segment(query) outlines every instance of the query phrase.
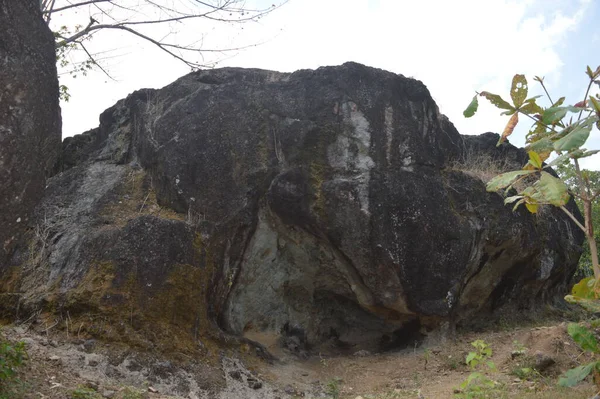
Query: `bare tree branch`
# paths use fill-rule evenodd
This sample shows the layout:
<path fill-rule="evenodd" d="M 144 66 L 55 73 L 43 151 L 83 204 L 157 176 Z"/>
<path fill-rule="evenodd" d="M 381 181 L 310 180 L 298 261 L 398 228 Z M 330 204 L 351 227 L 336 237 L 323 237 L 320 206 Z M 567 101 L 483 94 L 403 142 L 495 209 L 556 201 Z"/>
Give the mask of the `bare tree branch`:
<path fill-rule="evenodd" d="M 101 66 L 91 43 L 90 39 L 100 32 L 109 30 L 126 32 L 152 44 L 162 51 L 193 69 L 210 66 L 212 63 L 205 63 L 204 54 L 209 53 L 224 54 L 228 52 L 234 52 L 253 47 L 262 43 L 226 48 L 204 48 L 204 34 L 194 32 L 194 40 L 182 45 L 179 27 L 191 22 L 195 32 L 201 25 L 200 21 L 204 20 L 209 28 L 218 23 L 228 26 L 257 22 L 263 17 L 284 5 L 288 0 L 278 0 L 280 4 L 261 9 L 245 8 L 245 0 L 64 0 L 41 0 L 40 4 L 46 23 L 50 24 L 51 16 L 56 15 L 54 23 L 59 25 L 58 11 L 61 19 L 76 14 L 87 14 L 89 21 L 85 27 L 76 24 L 73 29 L 65 25 L 55 29 L 57 55 L 63 68 L 68 66 L 81 65 L 85 68 L 92 64 L 113 81 L 114 79 L 105 67 Z M 86 60 L 82 63 L 71 58 L 68 54 L 77 49 L 83 50 L 79 57 L 86 56 Z M 71 69 L 71 74 L 82 70 L 81 66 Z"/>
<path fill-rule="evenodd" d="M 88 0 L 90 1 L 85 1 L 80 3 L 76 3 L 70 4 L 69 5 L 54 9 L 55 8 L 51 7 L 45 8 L 43 5 L 42 12 L 44 14 L 51 14 L 57 12 L 63 11 L 69 9 L 83 6 L 97 3 L 102 2 L 111 2 L 114 0 Z M 53 6 L 56 0 L 52 0 L 52 4 Z"/>
<path fill-rule="evenodd" d="M 90 61 L 97 67 L 109 78 L 114 81 L 116 81 L 96 60 L 92 54 L 87 50 L 86 46 L 82 42 L 78 42 L 78 43 L 87 55 L 88 56 Z"/>

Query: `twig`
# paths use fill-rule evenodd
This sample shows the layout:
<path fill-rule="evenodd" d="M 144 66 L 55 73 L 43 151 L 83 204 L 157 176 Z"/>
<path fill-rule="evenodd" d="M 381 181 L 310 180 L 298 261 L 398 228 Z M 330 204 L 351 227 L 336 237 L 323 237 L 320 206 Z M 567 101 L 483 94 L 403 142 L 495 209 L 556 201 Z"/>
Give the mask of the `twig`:
<path fill-rule="evenodd" d="M 110 2 L 114 0 L 93 0 L 85 1 L 80 3 L 76 3 L 70 4 L 66 6 L 54 9 L 52 8 L 54 4 L 55 0 L 52 2 L 52 6 L 48 9 L 45 9 L 46 7 L 42 11 L 43 14 L 50 14 L 61 11 L 86 5 L 93 4 L 101 2 Z"/>
<path fill-rule="evenodd" d="M 141 214 L 142 211 L 150 194 L 150 193 L 149 191 L 145 198 L 142 205 L 141 206 L 138 213 Z"/>
<path fill-rule="evenodd" d="M 49 336 L 49 330 L 53 328 L 60 323 L 58 322 L 60 321 L 56 321 L 52 326 L 46 328 L 45 331 L 47 336 Z"/>

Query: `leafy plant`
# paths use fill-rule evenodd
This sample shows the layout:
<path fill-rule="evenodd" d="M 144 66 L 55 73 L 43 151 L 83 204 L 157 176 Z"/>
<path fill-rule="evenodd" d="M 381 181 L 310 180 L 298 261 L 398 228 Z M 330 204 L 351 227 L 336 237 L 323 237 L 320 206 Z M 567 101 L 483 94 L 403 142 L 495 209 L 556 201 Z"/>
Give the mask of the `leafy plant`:
<path fill-rule="evenodd" d="M 570 323 L 567 329 L 569 334 L 578 345 L 585 351 L 596 355 L 600 353 L 600 348 L 594 332 L 584 325 L 576 323 Z M 600 360 L 595 360 L 587 364 L 579 366 L 569 370 L 562 375 L 559 380 L 559 386 L 569 387 L 573 386 L 585 379 L 590 373 L 598 374 L 600 371 Z"/>
<path fill-rule="evenodd" d="M 23 363 L 27 357 L 25 349 L 25 344 L 22 342 L 12 343 L 5 340 L 0 340 L 0 387 L 3 382 L 8 381 L 15 377 L 17 370 Z"/>
<path fill-rule="evenodd" d="M 478 96 L 484 97 L 497 107 L 503 110 L 502 114 L 510 117 L 497 145 L 501 145 L 513 132 L 521 115 L 532 120 L 533 124 L 526 137 L 526 148 L 529 160 L 521 170 L 502 173 L 487 183 L 487 190 L 491 192 L 503 191 L 505 204 L 514 204 L 513 210 L 523 204 L 530 213 L 537 213 L 540 205 L 550 205 L 560 208 L 584 233 L 588 244 L 593 276 L 585 278 L 573 286 L 571 295 L 564 297 L 568 302 L 577 303 L 589 311 L 600 312 L 600 268 L 594 230 L 593 208 L 600 193 L 600 189 L 581 168 L 579 163 L 581 159 L 595 155 L 600 150 L 588 150 L 584 147 L 594 126 L 600 130 L 600 93 L 593 96 L 590 92 L 594 84 L 600 86 L 600 66 L 594 71 L 588 65 L 586 72 L 589 79 L 583 100 L 572 106 L 564 106 L 565 96 L 553 101 L 545 86 L 542 78 L 536 76 L 534 80 L 540 84 L 550 103 L 550 107 L 542 108 L 536 101 L 540 96 L 528 98 L 528 84 L 524 75 L 517 74 L 513 78 L 510 92 L 511 104 L 499 96 L 485 91 L 477 94 L 464 112 L 465 117 L 472 117 L 478 109 Z M 569 324 L 568 332 L 582 349 L 595 354 L 599 352 L 597 341 L 592 331 L 578 324 Z M 600 368 L 598 360 L 567 371 L 559 380 L 559 386 L 573 386 L 592 373 L 598 375 Z M 583 224 L 566 206 L 572 193 L 584 213 Z M 550 166 L 565 171 L 561 179 L 550 172 Z M 570 182 L 571 192 L 565 182 Z"/>
<path fill-rule="evenodd" d="M 518 355 L 522 355 L 526 353 L 527 349 L 522 343 L 517 340 L 514 340 L 513 343 L 514 350 L 513 350 L 512 354 Z"/>
<path fill-rule="evenodd" d="M 501 384 L 491 379 L 484 374 L 479 372 L 473 372 L 461 383 L 459 391 L 454 394 L 455 398 L 473 399 L 488 398 L 492 398 L 501 392 Z"/>
<path fill-rule="evenodd" d="M 556 166 L 556 170 L 559 176 L 566 184 L 571 192 L 581 192 L 581 185 L 577 173 L 573 164 L 568 163 Z M 586 245 L 583 253 L 580 258 L 577 271 L 574 277 L 574 281 L 579 281 L 584 278 L 593 276 L 593 269 L 589 245 Z M 600 192 L 600 171 L 596 171 L 581 169 L 581 176 L 584 182 L 589 185 L 592 193 Z M 593 201 L 591 205 L 592 223 L 593 226 L 600 226 L 600 201 Z M 578 206 L 581 213 L 584 214 L 585 211 L 584 204 L 578 197 L 575 197 L 575 201 Z M 600 230 L 594 228 L 594 239 L 597 246 L 600 241 Z"/>
<path fill-rule="evenodd" d="M 492 350 L 486 342 L 482 340 L 476 340 L 470 344 L 477 350 L 473 352 L 469 352 L 465 359 L 465 363 L 472 369 L 474 369 L 481 363 L 492 356 Z M 493 363 L 488 361 L 488 367 L 492 368 Z"/>
<path fill-rule="evenodd" d="M 327 383 L 326 388 L 326 394 L 332 398 L 334 399 L 338 399 L 340 397 L 341 387 L 341 383 L 343 381 L 339 378 L 333 378 Z"/>
<path fill-rule="evenodd" d="M 503 191 L 505 197 L 505 204 L 514 204 L 513 210 L 524 204 L 531 213 L 537 213 L 540 205 L 548 204 L 559 207 L 584 233 L 589 244 L 594 275 L 593 291 L 595 299 L 600 296 L 600 285 L 595 283 L 600 280 L 600 268 L 592 221 L 592 204 L 599 195 L 600 191 L 593 191 L 589 181 L 585 179 L 579 164 L 580 159 L 592 156 L 600 151 L 583 149 L 594 125 L 600 129 L 600 95 L 590 95 L 590 90 L 594 84 L 600 85 L 600 66 L 594 71 L 588 66 L 586 72 L 589 79 L 584 99 L 572 106 L 564 106 L 564 96 L 554 102 L 547 91 L 542 78 L 535 76 L 534 80 L 540 83 L 551 105 L 543 109 L 537 102 L 538 96 L 528 98 L 528 83 L 524 75 L 516 74 L 513 79 L 510 92 L 512 104 L 504 100 L 501 96 L 484 91 L 476 94 L 464 113 L 464 117 L 472 117 L 478 109 L 478 97 L 484 97 L 497 107 L 503 110 L 502 114 L 510 117 L 497 145 L 500 145 L 512 134 L 519 121 L 519 114 L 534 121 L 526 138 L 526 148 L 530 160 L 519 170 L 502 173 L 487 183 L 487 190 L 491 192 Z M 583 225 L 565 206 L 570 198 L 569 190 L 564 181 L 549 172 L 550 167 L 565 165 L 572 162 L 580 191 L 571 193 L 582 201 L 584 210 L 584 221 Z M 589 297 L 580 297 L 573 295 L 568 299 L 572 302 L 578 302 L 585 306 Z M 517 195 L 512 195 L 511 190 L 519 188 L 518 182 L 524 188 L 517 190 Z M 575 121 L 572 114 L 577 114 Z M 557 156 L 550 160 L 552 154 Z"/>
<path fill-rule="evenodd" d="M 475 349 L 475 351 L 469 352 L 465 359 L 465 363 L 474 371 L 480 364 L 485 364 L 487 369 L 483 372 L 475 371 L 470 374 L 460 385 L 455 394 L 456 398 L 474 399 L 477 398 L 490 398 L 495 396 L 499 391 L 501 385 L 498 382 L 491 379 L 485 374 L 485 371 L 497 371 L 494 362 L 486 360 L 492 357 L 493 352 L 490 346 L 484 340 L 477 340 L 470 343 Z"/>
<path fill-rule="evenodd" d="M 14 385 L 18 385 L 19 381 L 16 377 L 18 369 L 24 362 L 27 358 L 27 355 L 24 342 L 11 343 L 0 335 L 0 399 L 15 397 L 13 390 Z"/>

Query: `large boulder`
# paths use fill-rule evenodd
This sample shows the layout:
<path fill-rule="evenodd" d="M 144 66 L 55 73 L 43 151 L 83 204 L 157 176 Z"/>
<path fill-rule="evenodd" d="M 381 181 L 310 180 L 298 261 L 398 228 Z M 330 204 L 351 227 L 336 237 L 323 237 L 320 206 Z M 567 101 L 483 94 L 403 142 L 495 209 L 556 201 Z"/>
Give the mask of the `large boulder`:
<path fill-rule="evenodd" d="M 12 1 L 0 0 L 0 172 L 0 246 L 0 270 L 7 266 L 8 259 L 28 224 L 33 210 L 43 195 L 46 177 L 51 174 L 59 156 L 61 136 L 61 126 L 58 85 L 53 35 L 43 21 L 38 0 L 26 0 Z"/>
<path fill-rule="evenodd" d="M 526 159 L 524 152 L 507 144 L 496 150 L 497 134 L 463 138 L 441 113 L 422 82 L 352 63 L 290 73 L 230 68 L 193 72 L 161 90 L 139 90 L 103 113 L 99 128 L 64 142 L 63 172 L 52 179 L 38 215 L 45 218 L 43 240 L 33 240 L 34 253 L 15 260 L 27 272 L 10 279 L 13 291 L 24 292 L 19 303 L 21 313 L 43 304 L 77 315 L 101 315 L 103 330 L 97 321 L 96 333 L 162 330 L 158 344 L 184 342 L 173 338 L 202 336 L 215 322 L 224 331 L 266 343 L 282 335 L 290 347 L 333 345 L 345 347 L 381 347 L 412 342 L 418 335 L 458 321 L 490 313 L 503 306 L 529 308 L 561 298 L 576 267 L 583 237 L 570 219 L 550 206 L 537 215 L 505 207 L 499 194 L 487 193 L 479 171 L 503 160 L 501 168 L 519 168 Z M 95 325 L 87 319 L 84 329 Z"/>

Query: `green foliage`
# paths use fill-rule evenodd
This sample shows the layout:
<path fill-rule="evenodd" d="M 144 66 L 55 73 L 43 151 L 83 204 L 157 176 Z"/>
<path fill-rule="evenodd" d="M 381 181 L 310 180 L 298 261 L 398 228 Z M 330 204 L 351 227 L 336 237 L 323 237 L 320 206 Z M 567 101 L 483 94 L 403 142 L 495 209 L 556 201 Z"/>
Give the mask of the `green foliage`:
<path fill-rule="evenodd" d="M 587 140 L 594 124 L 599 124 L 600 109 L 596 109 L 596 105 L 600 106 L 600 101 L 590 95 L 590 100 L 571 106 L 562 106 L 563 98 L 544 110 L 537 102 L 538 97 L 527 98 L 528 92 L 528 84 L 524 75 L 516 74 L 513 79 L 510 93 L 512 104 L 505 100 L 499 95 L 484 91 L 477 94 L 487 99 L 499 109 L 504 110 L 503 115 L 511 115 L 498 144 L 502 144 L 513 132 L 518 122 L 518 114 L 529 117 L 534 123 L 527 137 L 527 147 L 529 154 L 529 162 L 519 171 L 508 172 L 500 175 L 488 183 L 487 190 L 491 192 L 502 190 L 506 192 L 515 187 L 515 183 L 524 181 L 525 177 L 535 176 L 536 181 L 528 184 L 516 196 L 512 195 L 507 203 L 515 203 L 515 208 L 524 203 L 530 212 L 536 213 L 540 204 L 548 204 L 561 207 L 567 203 L 569 196 L 567 185 L 544 170 L 549 165 L 543 165 L 553 152 L 559 156 L 560 162 L 553 161 L 553 165 L 563 165 L 574 159 L 595 154 L 582 148 Z M 473 116 L 477 110 L 477 96 L 475 96 L 463 114 L 467 117 Z M 588 75 L 591 80 L 586 95 L 587 100 L 590 84 L 600 77 L 600 67 L 594 72 L 588 67 Z M 570 113 L 579 113 L 580 118 L 572 123 L 563 123 L 563 119 Z M 543 85 L 543 79 L 535 77 L 537 81 Z"/>
<path fill-rule="evenodd" d="M 80 75 L 85 76 L 97 65 L 95 60 L 88 52 L 88 58 L 81 62 L 74 63 L 70 55 L 71 52 L 80 49 L 80 48 L 87 52 L 83 40 L 75 42 L 66 42 L 64 38 L 77 34 L 83 29 L 82 25 L 75 25 L 74 30 L 66 26 L 62 26 L 53 32 L 55 40 L 55 50 L 57 65 L 64 72 L 60 74 L 69 74 L 72 78 L 76 78 Z M 71 96 L 68 87 L 63 84 L 59 84 L 59 98 L 63 101 L 68 102 Z"/>
<path fill-rule="evenodd" d="M 575 323 L 570 323 L 568 326 L 568 333 L 579 346 L 585 351 L 596 353 L 600 352 L 597 340 L 593 332 L 587 328 L 579 324 Z"/>
<path fill-rule="evenodd" d="M 578 345 L 585 351 L 597 355 L 600 353 L 600 348 L 596 337 L 593 330 L 581 324 L 575 323 L 569 323 L 567 330 L 569 334 Z M 558 382 L 560 386 L 571 387 L 582 381 L 592 372 L 598 373 L 600 370 L 600 360 L 596 360 L 587 364 L 579 366 L 569 370 L 562 375 Z"/>
<path fill-rule="evenodd" d="M 465 362 L 471 369 L 475 369 L 479 364 L 485 361 L 492 356 L 492 349 L 482 340 L 476 340 L 470 344 L 477 350 L 473 352 L 469 352 L 466 358 Z"/>
<path fill-rule="evenodd" d="M 456 398 L 472 399 L 479 398 L 491 398 L 496 396 L 500 391 L 501 385 L 495 381 L 486 376 L 485 372 L 473 371 L 461 384 L 455 395 Z M 487 360 L 492 357 L 493 352 L 490 346 L 482 340 L 476 340 L 470 344 L 475 348 L 475 351 L 469 352 L 464 362 L 474 371 L 481 364 L 485 364 L 487 371 L 496 371 L 496 367 L 494 363 Z"/>
<path fill-rule="evenodd" d="M 25 345 L 23 342 L 11 343 L 0 338 L 0 384 L 6 381 L 8 381 L 15 377 L 18 369 L 23 363 L 26 360 L 27 356 L 25 349 Z"/>
<path fill-rule="evenodd" d="M 600 312 L 600 301 L 598 301 L 598 293 L 597 280 L 593 277 L 588 277 L 581 280 L 579 283 L 575 284 L 570 295 L 565 296 L 565 300 L 570 303 L 578 304 L 588 311 L 593 313 Z"/>
<path fill-rule="evenodd" d="M 517 190 L 517 195 L 510 195 L 505 200 L 505 204 L 515 203 L 514 209 L 523 203 L 531 213 L 536 213 L 541 204 L 553 205 L 562 209 L 584 233 L 588 243 L 593 277 L 586 277 L 574 286 L 571 295 L 564 297 L 567 301 L 578 304 L 593 312 L 600 312 L 600 265 L 598 261 L 597 242 L 593 227 L 598 223 L 597 198 L 600 194 L 600 180 L 590 172 L 580 170 L 579 159 L 597 154 L 597 150 L 589 151 L 583 147 L 587 141 L 594 126 L 600 128 L 600 94 L 590 95 L 592 84 L 600 85 L 600 65 L 594 72 L 588 65 L 586 72 L 589 80 L 584 99 L 572 106 L 564 106 L 565 97 L 553 103 L 543 82 L 543 78 L 535 77 L 535 81 L 540 83 L 552 106 L 544 109 L 535 102 L 538 97 L 527 98 L 528 91 L 527 80 L 523 75 L 514 75 L 510 93 L 512 105 L 497 95 L 486 92 L 479 93 L 499 109 L 504 110 L 503 115 L 512 115 L 508 122 L 498 143 L 502 144 L 514 131 L 520 114 L 532 120 L 533 124 L 526 138 L 526 148 L 530 158 L 521 170 L 504 173 L 488 182 L 487 190 L 493 193 L 503 189 L 506 196 L 513 189 Z M 597 355 L 599 351 L 598 343 L 594 332 L 579 324 L 569 324 L 568 332 L 584 351 Z M 599 374 L 600 360 L 568 370 L 559 380 L 559 385 L 569 387 L 581 381 L 591 373 Z M 583 224 L 565 207 L 572 193 L 576 197 L 584 215 Z M 471 117 L 477 108 L 472 101 L 463 115 Z M 557 177 L 544 169 L 555 166 L 561 174 Z M 554 152 L 555 159 L 549 159 Z M 476 356 L 469 354 L 473 360 Z M 525 368 L 519 372 L 525 373 Z"/>
<path fill-rule="evenodd" d="M 581 192 L 582 186 L 576 172 L 575 167 L 571 164 L 559 164 L 556 168 L 558 174 L 568 187 L 571 192 Z M 578 281 L 584 278 L 593 276 L 593 270 L 590 249 L 589 245 L 586 244 L 582 255 L 579 262 L 579 266 L 576 274 L 573 281 Z M 594 171 L 582 169 L 580 172 L 584 183 L 589 185 L 591 192 L 596 193 L 600 192 L 600 171 Z M 600 201 L 593 201 L 591 204 L 592 222 L 593 226 L 600 226 Z M 580 211 L 584 214 L 584 204 L 580 197 L 575 197 L 575 201 L 578 206 Z M 594 239 L 597 244 L 600 243 L 600 229 L 594 229 Z"/>
<path fill-rule="evenodd" d="M 478 108 L 478 102 L 477 95 L 475 95 L 472 100 L 468 107 L 467 107 L 463 113 L 464 116 L 468 118 L 473 116 L 476 112 Z"/>
<path fill-rule="evenodd" d="M 455 393 L 455 398 L 474 399 L 493 398 L 498 396 L 502 391 L 502 387 L 500 383 L 491 379 L 484 374 L 479 372 L 473 372 L 463 381 L 459 387 L 459 392 Z"/>
<path fill-rule="evenodd" d="M 18 370 L 23 364 L 27 358 L 27 354 L 25 348 L 25 344 L 22 342 L 12 343 L 4 339 L 0 332 L 0 399 L 16 397 L 14 393 L 15 385 L 20 385 L 16 375 Z"/>
<path fill-rule="evenodd" d="M 528 90 L 528 84 L 526 79 L 524 75 L 517 74 L 513 78 L 510 95 L 514 105 L 516 109 L 522 106 L 526 98 Z"/>
<path fill-rule="evenodd" d="M 527 352 L 527 348 L 520 342 L 518 340 L 514 340 L 513 343 L 514 350 L 513 353 L 515 353 L 519 355 L 523 355 Z"/>
<path fill-rule="evenodd" d="M 559 379 L 559 385 L 565 387 L 571 387 L 576 385 L 583 380 L 591 373 L 594 368 L 598 369 L 598 362 L 593 362 L 588 364 L 571 369 L 564 373 Z"/>
<path fill-rule="evenodd" d="M 87 387 L 83 387 L 81 386 L 71 392 L 70 395 L 70 399 L 100 399 L 103 397 L 95 390 Z"/>
<path fill-rule="evenodd" d="M 333 399 L 337 399 L 340 397 L 341 387 L 341 383 L 343 381 L 339 378 L 334 378 L 327 383 L 325 391 L 327 395 Z"/>
<path fill-rule="evenodd" d="M 513 171 L 501 174 L 496 177 L 488 182 L 487 187 L 488 191 L 497 191 L 504 188 L 512 186 L 518 178 L 534 173 L 536 171 L 528 170 L 521 170 L 517 171 Z"/>
<path fill-rule="evenodd" d="M 539 377 L 539 374 L 534 368 L 530 367 L 517 367 L 511 371 L 511 374 L 523 380 L 530 380 L 534 378 Z"/>

